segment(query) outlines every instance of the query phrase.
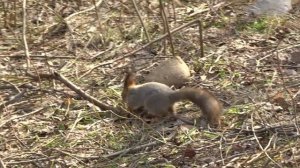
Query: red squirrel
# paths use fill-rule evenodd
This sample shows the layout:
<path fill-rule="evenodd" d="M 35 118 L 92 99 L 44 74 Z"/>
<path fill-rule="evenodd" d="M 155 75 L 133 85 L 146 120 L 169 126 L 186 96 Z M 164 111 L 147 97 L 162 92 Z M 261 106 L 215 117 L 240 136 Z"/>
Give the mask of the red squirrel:
<path fill-rule="evenodd" d="M 149 82 L 142 84 L 136 84 L 135 74 L 131 72 L 127 72 L 124 82 L 124 86 L 122 93 L 122 99 L 127 105 L 128 110 L 132 112 L 137 112 L 141 110 L 150 116 L 157 117 L 172 116 L 188 124 L 194 125 L 194 123 L 176 114 L 175 107 L 175 103 L 180 101 L 187 100 L 191 101 L 199 107 L 202 111 L 203 116 L 208 122 L 211 127 L 218 127 L 220 124 L 220 117 L 222 113 L 222 106 L 215 96 L 206 90 L 199 88 L 185 88 L 177 90 L 173 90 L 168 86 L 164 84 L 156 82 Z"/>

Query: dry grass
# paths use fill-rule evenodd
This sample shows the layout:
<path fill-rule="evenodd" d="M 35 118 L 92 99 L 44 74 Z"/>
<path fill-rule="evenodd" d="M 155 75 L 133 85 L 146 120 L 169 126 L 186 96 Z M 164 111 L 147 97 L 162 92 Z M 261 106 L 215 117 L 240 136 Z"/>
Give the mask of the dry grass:
<path fill-rule="evenodd" d="M 243 9 L 247 1 L 229 1 L 214 10 L 208 10 L 207 3 L 181 1 L 184 6 L 176 6 L 176 23 L 173 17 L 173 9 L 169 5 L 169 26 L 173 29 L 199 17 L 204 24 L 204 34 L 205 57 L 200 59 L 198 29 L 195 24 L 173 35 L 175 52 L 183 58 L 194 73 L 189 86 L 200 86 L 208 88 L 222 100 L 225 110 L 222 129 L 212 131 L 200 130 L 169 119 L 150 123 L 136 116 L 102 110 L 79 97 L 60 82 L 52 80 L 34 80 L 25 74 L 27 68 L 22 37 L 22 1 L 7 2 L 3 1 L 0 5 L 0 31 L 0 105 L 12 99 L 21 92 L 20 98 L 0 110 L 0 159 L 2 166 L 15 167 L 198 167 L 298 167 L 300 162 L 299 125 L 299 85 L 300 81 L 299 66 L 291 62 L 291 54 L 300 50 L 299 8 L 294 9 L 291 15 L 285 18 L 269 18 L 251 19 L 245 16 Z M 162 51 L 164 45 L 161 41 L 129 57 L 121 57 L 148 42 L 131 1 L 103 1 L 96 12 L 94 9 L 80 13 L 92 6 L 94 1 L 58 1 L 54 9 L 48 1 L 27 1 L 27 40 L 31 62 L 30 71 L 36 75 L 58 71 L 82 89 L 102 102 L 111 106 L 123 107 L 120 97 L 124 69 L 133 65 L 142 75 L 154 64 L 166 58 Z M 162 35 L 163 29 L 158 7 L 145 1 L 137 1 L 140 12 L 152 40 Z M 191 107 L 185 103 L 180 108 L 186 116 Z"/>

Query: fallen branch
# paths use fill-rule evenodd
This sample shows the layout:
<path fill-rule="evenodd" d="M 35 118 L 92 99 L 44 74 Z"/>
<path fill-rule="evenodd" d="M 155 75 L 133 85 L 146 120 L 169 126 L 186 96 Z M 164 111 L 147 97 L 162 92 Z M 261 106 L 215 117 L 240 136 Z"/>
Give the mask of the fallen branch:
<path fill-rule="evenodd" d="M 90 95 L 86 93 L 81 89 L 74 84 L 62 75 L 56 72 L 53 73 L 56 80 L 58 80 L 72 90 L 82 97 L 86 100 L 87 100 L 100 108 L 100 109 L 104 110 L 108 110 L 120 112 L 121 108 L 116 109 L 97 100 L 97 99 Z"/>
<path fill-rule="evenodd" d="M 120 107 L 112 107 L 101 102 L 92 96 L 86 93 L 81 89 L 66 78 L 62 75 L 57 72 L 55 72 L 52 74 L 40 74 L 37 76 L 27 72 L 27 75 L 32 78 L 36 80 L 40 80 L 43 79 L 48 80 L 52 80 L 54 79 L 59 81 L 69 88 L 70 89 L 75 92 L 85 100 L 86 100 L 100 108 L 102 110 L 110 110 L 117 113 L 125 113 L 127 112 Z"/>

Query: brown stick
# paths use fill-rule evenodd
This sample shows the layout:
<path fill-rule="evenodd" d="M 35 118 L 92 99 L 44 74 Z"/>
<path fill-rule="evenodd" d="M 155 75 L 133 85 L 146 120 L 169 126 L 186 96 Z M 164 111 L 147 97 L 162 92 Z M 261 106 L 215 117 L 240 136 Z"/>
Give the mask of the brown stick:
<path fill-rule="evenodd" d="M 137 6 L 136 2 L 134 1 L 136 0 L 132 0 L 132 2 L 134 6 L 134 8 L 142 25 L 144 29 L 146 37 L 148 41 L 146 42 L 150 42 L 150 37 L 145 25 L 142 18 Z"/>
<path fill-rule="evenodd" d="M 103 103 L 102 103 L 95 98 L 93 96 L 89 95 L 82 90 L 66 78 L 62 75 L 57 72 L 54 72 L 54 78 L 62 83 L 75 92 L 86 100 L 87 100 L 97 106 L 101 109 L 104 110 L 106 110 L 119 111 L 117 112 L 124 111 L 120 108 L 117 109 Z"/>
<path fill-rule="evenodd" d="M 168 35 L 169 37 L 169 33 L 165 33 L 165 34 L 156 39 L 155 39 L 139 48 L 135 50 L 130 52 L 119 58 L 114 59 L 107 61 L 105 61 L 99 64 L 87 72 L 89 73 L 93 70 L 101 66 L 108 65 L 112 64 L 125 58 L 129 57 L 138 52 L 159 41 L 166 38 Z M 198 24 L 202 22 L 198 19 L 196 19 L 192 21 L 174 29 L 175 30 L 170 31 L 170 35 L 171 34 L 175 33 L 184 28 L 194 24 Z M 200 42 L 200 46 L 202 45 L 202 46 L 204 45 Z M 202 48 L 201 46 L 201 50 L 203 50 L 203 47 Z M 201 35 L 200 34 L 200 39 L 201 39 Z M 203 44 L 203 41 L 203 40 L 201 40 L 202 41 Z M 202 53 L 204 52 L 202 51 L 201 51 Z"/>
<path fill-rule="evenodd" d="M 120 107 L 112 107 L 103 103 L 102 103 L 92 96 L 86 93 L 77 86 L 70 81 L 62 75 L 57 72 L 55 72 L 52 74 L 39 74 L 39 76 L 35 76 L 35 75 L 28 72 L 26 74 L 32 78 L 36 80 L 40 80 L 44 79 L 48 80 L 52 80 L 54 79 L 59 81 L 75 92 L 84 99 L 99 107 L 102 110 L 110 110 L 117 113 L 125 113 L 127 112 Z"/>
<path fill-rule="evenodd" d="M 167 30 L 169 41 L 170 41 L 171 51 L 172 54 L 174 58 L 175 57 L 175 53 L 174 46 L 171 33 L 170 32 L 170 31 L 168 23 L 168 19 L 167 19 L 165 11 L 163 2 L 161 1 L 163 0 L 159 0 L 161 10 L 163 19 L 164 23 L 165 22 L 164 24 L 166 32 Z"/>
<path fill-rule="evenodd" d="M 201 58 L 204 58 L 204 52 L 203 37 L 203 31 L 202 22 L 200 21 L 198 22 L 199 32 L 199 37 L 200 47 L 200 51 L 201 53 L 200 54 Z"/>
<path fill-rule="evenodd" d="M 24 0 L 23 1 L 23 5 L 22 9 L 23 13 L 23 20 L 22 18 L 23 23 L 22 34 L 24 49 L 25 54 L 26 58 L 26 65 L 27 71 L 29 71 L 30 65 L 30 55 L 28 46 L 26 36 L 26 19 L 27 15 L 26 11 L 27 7 L 26 9 L 26 2 L 28 1 Z"/>

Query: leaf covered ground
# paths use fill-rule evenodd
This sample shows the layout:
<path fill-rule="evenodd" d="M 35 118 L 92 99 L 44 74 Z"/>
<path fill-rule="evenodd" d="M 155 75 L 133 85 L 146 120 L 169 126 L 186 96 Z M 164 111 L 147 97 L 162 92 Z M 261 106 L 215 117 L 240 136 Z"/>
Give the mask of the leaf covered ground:
<path fill-rule="evenodd" d="M 159 62 L 172 57 L 170 44 L 166 38 L 166 46 L 163 39 L 145 47 L 148 42 L 159 38 L 165 33 L 158 2 L 136 0 L 137 7 L 149 35 L 148 39 L 131 0 L 97 1 L 45 1 L 29 0 L 26 5 L 26 29 L 23 20 L 23 1 L 2 1 L 0 7 L 0 52 L 0 165 L 10 167 L 200 167 L 299 167 L 300 159 L 299 123 L 300 95 L 300 7 L 295 5 L 291 13 L 283 17 L 248 17 L 244 9 L 251 3 L 245 0 L 237 1 L 173 1 L 164 1 L 169 25 L 171 30 L 198 19 L 202 21 L 203 29 L 204 58 L 200 56 L 199 28 L 197 24 L 192 24 L 172 34 L 175 54 L 180 56 L 188 65 L 192 73 L 192 79 L 186 86 L 207 88 L 219 98 L 224 106 L 224 114 L 222 118 L 222 128 L 215 130 L 200 130 L 195 127 L 182 124 L 180 121 L 169 119 L 151 122 L 137 116 L 114 109 L 124 109 L 121 99 L 122 84 L 125 70 L 133 66 L 138 72 L 138 81 L 143 81 L 144 75 Z M 59 81 L 45 78 L 40 74 L 50 74 L 55 71 L 63 75 L 84 91 L 106 105 L 110 106 L 113 110 L 103 110 L 79 96 Z M 179 114 L 200 113 L 190 104 L 185 102 L 180 104 Z M 26 47 L 29 53 L 30 61 L 26 58 Z M 26 72 L 36 75 L 35 79 Z"/>

